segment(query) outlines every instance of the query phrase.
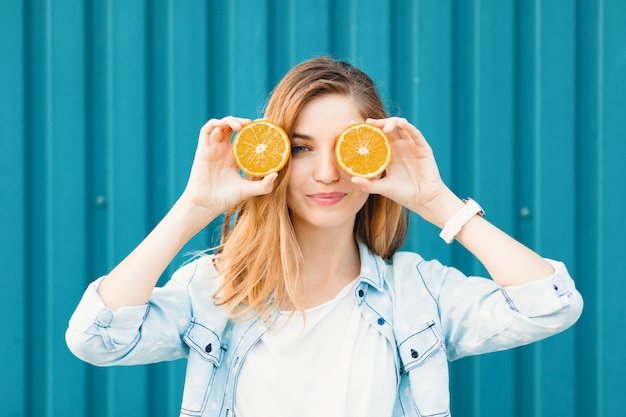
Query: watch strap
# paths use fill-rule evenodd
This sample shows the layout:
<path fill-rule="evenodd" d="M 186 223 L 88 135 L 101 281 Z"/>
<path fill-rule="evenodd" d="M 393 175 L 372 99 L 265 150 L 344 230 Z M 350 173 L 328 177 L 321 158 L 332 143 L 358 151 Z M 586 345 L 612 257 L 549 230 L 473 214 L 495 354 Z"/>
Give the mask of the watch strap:
<path fill-rule="evenodd" d="M 481 206 L 477 202 L 470 198 L 462 199 L 465 204 L 464 207 L 460 210 L 450 219 L 446 223 L 439 236 L 447 243 L 450 244 L 468 221 L 476 215 L 483 217 L 485 213 Z"/>

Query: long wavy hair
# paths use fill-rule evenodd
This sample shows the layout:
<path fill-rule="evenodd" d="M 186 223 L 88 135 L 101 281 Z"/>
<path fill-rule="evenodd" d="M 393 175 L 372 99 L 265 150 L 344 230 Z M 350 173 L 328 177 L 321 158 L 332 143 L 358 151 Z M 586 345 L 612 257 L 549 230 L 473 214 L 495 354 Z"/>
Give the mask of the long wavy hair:
<path fill-rule="evenodd" d="M 289 162 L 278 176 L 274 184 L 274 189 L 270 194 L 249 198 L 225 213 L 221 243 L 214 255 L 221 283 L 214 297 L 216 304 L 225 306 L 232 318 L 245 318 L 259 314 L 269 321 L 270 314 L 282 300 L 289 303 L 297 310 L 302 311 L 299 295 L 302 287 L 301 276 L 303 260 L 290 217 L 286 196 L 290 166 Z M 274 89 L 267 104 L 264 118 L 280 125 L 290 137 L 302 108 L 313 99 L 324 95 L 337 94 L 347 97 L 354 102 L 363 118 L 386 118 L 387 114 L 373 81 L 365 73 L 345 62 L 327 57 L 321 57 L 308 60 L 292 68 Z M 405 243 L 408 227 L 408 211 L 398 204 L 382 196 L 371 194 L 357 215 L 354 230 L 355 239 L 366 244 L 370 251 L 386 259 L 390 258 Z"/>

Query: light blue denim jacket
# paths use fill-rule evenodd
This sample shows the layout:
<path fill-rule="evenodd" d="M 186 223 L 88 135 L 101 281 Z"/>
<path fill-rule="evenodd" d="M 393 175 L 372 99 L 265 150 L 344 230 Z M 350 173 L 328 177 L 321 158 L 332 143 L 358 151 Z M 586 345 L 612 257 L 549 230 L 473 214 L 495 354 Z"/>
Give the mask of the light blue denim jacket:
<path fill-rule="evenodd" d="M 388 264 L 360 244 L 361 272 L 354 294 L 364 319 L 381 332 L 396 349 L 397 396 L 393 417 L 449 416 L 448 360 L 520 346 L 555 334 L 571 326 L 582 312 L 582 300 L 563 263 L 550 261 L 556 271 L 551 277 L 520 286 L 501 287 L 489 279 L 465 276 L 456 269 L 443 266 L 438 261 L 425 261 L 416 253 L 398 252 Z M 229 321 L 222 308 L 213 305 L 212 296 L 218 284 L 213 277 L 215 272 L 208 258 L 202 258 L 180 268 L 164 287 L 155 289 L 148 305 L 121 308 L 113 311 L 105 306 L 97 293 L 99 279 L 89 286 L 70 321 L 66 336 L 68 346 L 78 358 L 98 366 L 133 365 L 188 358 L 181 416 L 209 416 L 232 417 L 239 371 L 247 354 L 269 327 L 258 318 L 240 322 Z"/>

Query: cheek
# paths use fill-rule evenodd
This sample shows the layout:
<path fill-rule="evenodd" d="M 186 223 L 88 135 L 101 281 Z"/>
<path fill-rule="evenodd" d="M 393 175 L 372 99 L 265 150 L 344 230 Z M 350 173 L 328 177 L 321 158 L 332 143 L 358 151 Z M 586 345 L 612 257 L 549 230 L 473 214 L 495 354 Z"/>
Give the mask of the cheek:
<path fill-rule="evenodd" d="M 291 209 L 295 196 L 295 191 L 304 189 L 299 181 L 298 182 L 299 177 L 297 173 L 297 169 L 292 164 L 290 171 L 288 179 L 287 177 L 286 200 L 287 206 Z"/>
<path fill-rule="evenodd" d="M 293 206 L 294 196 L 293 198 L 291 191 L 290 193 L 290 188 L 288 188 L 286 194 L 286 203 L 287 207 L 291 210 L 293 207 Z"/>
<path fill-rule="evenodd" d="M 306 168 L 304 164 L 300 163 L 302 161 L 292 161 L 289 170 L 287 181 L 287 191 L 301 189 L 303 185 L 310 176 L 311 175 L 306 172 Z"/>
<path fill-rule="evenodd" d="M 354 192 L 357 193 L 358 197 L 357 198 L 359 202 L 359 207 L 362 208 L 365 204 L 367 201 L 369 197 L 369 194 L 364 192 L 360 190 Z"/>

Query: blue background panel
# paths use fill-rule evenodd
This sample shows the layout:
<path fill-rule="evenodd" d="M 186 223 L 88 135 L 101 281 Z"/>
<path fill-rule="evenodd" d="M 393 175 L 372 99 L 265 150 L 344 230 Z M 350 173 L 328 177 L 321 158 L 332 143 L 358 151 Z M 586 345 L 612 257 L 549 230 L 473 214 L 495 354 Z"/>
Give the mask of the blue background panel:
<path fill-rule="evenodd" d="M 626 168 L 626 47 L 626 2 L 619 0 L 587 0 L 575 2 L 492 0 L 347 0 L 343 1 L 247 0 L 100 0 L 96 1 L 4 0 L 0 2 L 0 256 L 4 277 L 0 300 L 3 340 L 0 344 L 0 417 L 169 416 L 178 414 L 184 376 L 184 361 L 129 368 L 96 368 L 80 362 L 65 348 L 64 333 L 68 320 L 87 283 L 110 270 L 149 232 L 183 191 L 200 127 L 210 118 L 230 115 L 259 118 L 270 90 L 289 68 L 305 59 L 327 53 L 348 60 L 374 77 L 390 113 L 407 118 L 419 127 L 433 147 L 445 181 L 461 196 L 471 195 L 487 209 L 490 220 L 545 256 L 565 260 L 586 302 L 581 320 L 566 332 L 528 347 L 456 361 L 451 366 L 452 409 L 456 417 L 512 416 L 609 417 L 626 415 L 622 380 L 626 372 L 624 326 L 626 322 L 626 261 L 621 242 L 626 232 Z M 414 216 L 406 247 L 474 274 L 485 272 L 458 244 L 443 245 L 435 228 Z M 164 275 L 162 283 L 185 258 L 184 253 L 213 245 L 220 226 L 217 220 L 193 239 Z"/>

